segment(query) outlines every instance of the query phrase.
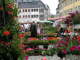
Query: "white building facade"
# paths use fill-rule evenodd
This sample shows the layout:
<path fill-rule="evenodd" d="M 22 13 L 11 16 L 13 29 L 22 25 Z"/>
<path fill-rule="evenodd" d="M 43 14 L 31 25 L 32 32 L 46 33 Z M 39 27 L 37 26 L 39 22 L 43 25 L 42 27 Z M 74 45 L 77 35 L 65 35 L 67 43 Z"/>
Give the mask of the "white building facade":
<path fill-rule="evenodd" d="M 47 20 L 50 14 L 50 10 L 47 4 L 46 6 L 41 0 L 23 0 L 19 2 L 18 0 L 18 12 L 19 10 L 18 15 L 18 19 L 19 23 L 24 23 L 36 21 L 35 22 L 42 20 Z"/>
<path fill-rule="evenodd" d="M 57 16 L 64 16 L 71 12 L 80 11 L 80 0 L 59 0 L 59 4 L 57 10 Z"/>

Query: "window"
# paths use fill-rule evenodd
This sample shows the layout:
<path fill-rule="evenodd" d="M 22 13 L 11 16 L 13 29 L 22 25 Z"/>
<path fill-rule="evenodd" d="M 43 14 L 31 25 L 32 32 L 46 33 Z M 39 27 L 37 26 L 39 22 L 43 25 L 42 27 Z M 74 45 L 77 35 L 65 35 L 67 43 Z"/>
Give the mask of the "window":
<path fill-rule="evenodd" d="M 23 11 L 24 12 L 25 12 L 24 8 Z"/>
<path fill-rule="evenodd" d="M 31 18 L 38 18 L 38 15 L 31 15 Z"/>
<path fill-rule="evenodd" d="M 24 16 L 27 18 L 27 15 Z"/>
<path fill-rule="evenodd" d="M 34 9 L 34 13 L 36 10 L 37 9 Z"/>
<path fill-rule="evenodd" d="M 38 15 L 35 15 L 35 18 L 38 18 Z"/>
<path fill-rule="evenodd" d="M 34 15 L 31 15 L 31 18 L 34 18 Z"/>
<path fill-rule="evenodd" d="M 28 12 L 30 12 L 30 9 L 28 9 Z"/>
<path fill-rule="evenodd" d="M 35 9 L 36 12 L 38 12 L 38 9 Z"/>
<path fill-rule="evenodd" d="M 44 9 L 41 9 L 38 11 L 43 12 L 44 12 Z"/>
<path fill-rule="evenodd" d="M 25 9 L 25 12 L 27 12 L 27 9 Z"/>
<path fill-rule="evenodd" d="M 40 17 L 44 17 L 44 15 L 40 15 Z"/>
<path fill-rule="evenodd" d="M 32 13 L 34 10 L 35 9 L 31 9 Z"/>
<path fill-rule="evenodd" d="M 30 15 L 28 15 L 28 18 L 30 18 Z"/>
<path fill-rule="evenodd" d="M 34 12 L 38 12 L 38 9 L 34 9 Z"/>

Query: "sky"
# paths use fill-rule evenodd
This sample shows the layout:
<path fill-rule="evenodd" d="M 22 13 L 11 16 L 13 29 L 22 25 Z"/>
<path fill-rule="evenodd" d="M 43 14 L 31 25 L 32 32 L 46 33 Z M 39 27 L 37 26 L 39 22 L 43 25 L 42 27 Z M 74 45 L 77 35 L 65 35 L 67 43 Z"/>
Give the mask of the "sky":
<path fill-rule="evenodd" d="M 51 14 L 56 14 L 56 9 L 58 4 L 58 0 L 42 0 L 43 2 L 49 6 Z"/>

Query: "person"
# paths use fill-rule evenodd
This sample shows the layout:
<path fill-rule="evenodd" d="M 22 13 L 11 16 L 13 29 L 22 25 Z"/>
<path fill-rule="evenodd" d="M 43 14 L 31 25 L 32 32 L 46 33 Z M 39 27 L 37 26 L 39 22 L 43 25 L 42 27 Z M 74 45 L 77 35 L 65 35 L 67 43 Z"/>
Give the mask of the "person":
<path fill-rule="evenodd" d="M 37 27 L 35 22 L 33 20 L 33 22 L 30 27 L 31 37 L 37 37 Z"/>
<path fill-rule="evenodd" d="M 37 23 L 37 34 L 40 34 L 41 32 L 41 30 L 40 23 Z"/>

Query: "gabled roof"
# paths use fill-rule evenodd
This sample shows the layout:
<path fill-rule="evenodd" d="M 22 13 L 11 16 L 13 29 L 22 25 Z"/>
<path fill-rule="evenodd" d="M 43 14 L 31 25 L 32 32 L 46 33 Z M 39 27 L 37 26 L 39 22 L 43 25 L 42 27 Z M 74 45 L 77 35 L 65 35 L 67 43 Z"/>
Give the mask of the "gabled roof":
<path fill-rule="evenodd" d="M 41 8 L 46 8 L 44 3 L 41 1 L 35 1 L 31 2 L 19 2 L 18 5 L 19 8 L 38 8 L 43 7 Z"/>

